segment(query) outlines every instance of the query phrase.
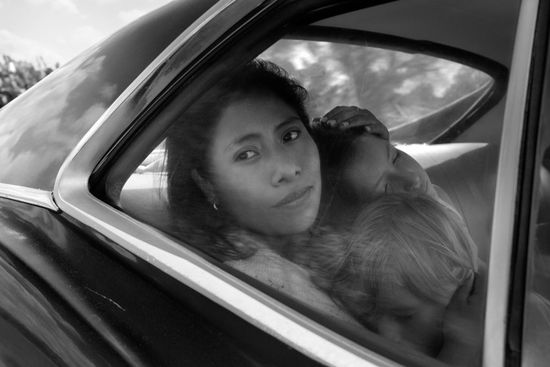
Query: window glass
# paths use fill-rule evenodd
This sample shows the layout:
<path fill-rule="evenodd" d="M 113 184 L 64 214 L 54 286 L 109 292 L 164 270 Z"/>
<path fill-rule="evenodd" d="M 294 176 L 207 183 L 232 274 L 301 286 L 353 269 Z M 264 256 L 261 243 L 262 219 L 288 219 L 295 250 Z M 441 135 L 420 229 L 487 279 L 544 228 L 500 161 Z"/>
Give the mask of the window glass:
<path fill-rule="evenodd" d="M 171 220 L 168 212 L 167 189 L 167 173 L 165 164 L 166 150 L 166 142 L 162 141 L 155 149 L 151 151 L 148 155 L 135 170 L 124 184 L 123 188 L 120 195 L 120 204 L 124 210 L 139 219 L 156 226 L 164 230 L 170 230 L 169 224 Z"/>
<path fill-rule="evenodd" d="M 216 80 L 199 98 L 181 105 L 160 145 L 154 147 L 125 182 L 118 203 L 126 213 L 160 229 L 246 281 L 369 349 L 408 357 L 423 356 L 452 364 L 477 365 L 482 344 L 485 263 L 488 259 L 498 146 L 476 137 L 500 129 L 502 108 L 493 109 L 489 114 L 472 117 L 471 111 L 485 104 L 496 83 L 491 76 L 472 67 L 421 53 L 395 51 L 388 47 L 328 42 L 284 39 L 267 48 L 254 63 L 236 66 L 229 77 Z M 433 144 L 435 137 L 455 128 L 457 139 L 443 144 Z M 468 118 L 468 139 L 460 135 L 465 127 L 456 128 Z M 476 298 L 469 299 L 473 287 L 479 287 Z"/>
<path fill-rule="evenodd" d="M 323 116 L 326 112 L 326 106 L 350 105 L 366 107 L 385 123 L 393 135 L 393 140 L 411 143 L 426 142 L 437 136 L 462 117 L 484 94 L 493 85 L 493 79 L 484 72 L 459 63 L 419 53 L 409 53 L 378 47 L 340 43 L 285 39 L 279 41 L 259 56 L 282 66 L 302 83 L 308 89 L 310 96 L 310 109 L 312 116 Z M 420 134 L 422 122 L 427 123 L 431 121 L 430 116 L 444 115 L 445 124 L 437 129 L 431 128 L 429 134 Z M 407 129 L 407 125 L 415 128 Z"/>

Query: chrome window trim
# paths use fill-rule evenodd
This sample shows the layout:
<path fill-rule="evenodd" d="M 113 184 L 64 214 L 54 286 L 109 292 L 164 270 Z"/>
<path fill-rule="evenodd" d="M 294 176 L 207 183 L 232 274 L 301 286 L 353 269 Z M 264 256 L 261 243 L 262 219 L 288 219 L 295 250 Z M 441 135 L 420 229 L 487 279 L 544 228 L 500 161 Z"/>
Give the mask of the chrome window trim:
<path fill-rule="evenodd" d="M 488 268 L 488 284 L 485 320 L 483 366 L 504 366 L 505 360 L 507 313 L 510 281 L 511 257 L 513 244 L 516 199 L 523 125 L 526 106 L 530 72 L 538 5 L 539 0 L 523 0 L 521 6 L 517 28 L 507 93 L 499 159 L 490 252 Z"/>
<path fill-rule="evenodd" d="M 129 251 L 261 329 L 277 338 L 313 359 L 330 366 L 397 366 L 394 362 L 344 338 L 331 330 L 305 317 L 293 309 L 268 296 L 241 280 L 225 272 L 193 252 L 183 247 L 155 229 L 132 218 L 108 205 L 91 195 L 88 190 L 88 179 L 108 146 L 118 138 L 127 126 L 109 126 L 107 122 L 111 114 L 125 103 L 134 91 L 154 73 L 179 48 L 211 20 L 234 4 L 250 10 L 265 3 L 261 0 L 223 0 L 217 3 L 187 29 L 160 54 L 117 99 L 105 112 L 82 139 L 64 162 L 56 179 L 53 195 L 61 210 L 113 240 Z M 107 129 L 112 141 L 97 141 L 98 131 Z"/>
<path fill-rule="evenodd" d="M 0 197 L 42 207 L 57 212 L 59 209 L 54 200 L 52 192 L 18 185 L 0 183 Z"/>
<path fill-rule="evenodd" d="M 224 271 L 200 256 L 166 237 L 163 233 L 116 210 L 92 196 L 73 193 L 68 196 L 61 208 L 82 222 L 100 232 L 140 258 L 152 264 L 169 275 L 256 326 L 312 358 L 329 366 L 397 366 L 395 362 L 362 347 L 319 324 L 306 318 L 300 313 L 268 296 L 245 282 Z"/>

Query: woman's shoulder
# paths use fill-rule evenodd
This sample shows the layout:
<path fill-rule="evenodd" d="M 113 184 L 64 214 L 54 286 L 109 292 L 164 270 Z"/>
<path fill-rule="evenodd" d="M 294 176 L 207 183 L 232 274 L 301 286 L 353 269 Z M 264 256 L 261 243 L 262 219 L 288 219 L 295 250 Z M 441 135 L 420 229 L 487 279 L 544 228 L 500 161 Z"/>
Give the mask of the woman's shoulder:
<path fill-rule="evenodd" d="M 300 266 L 281 256 L 271 249 L 264 247 L 259 247 L 253 256 L 244 259 L 227 261 L 226 264 L 233 268 L 238 270 L 257 280 L 285 293 L 299 293 L 299 288 L 304 288 L 309 281 L 309 276 L 306 270 Z"/>
<path fill-rule="evenodd" d="M 334 320 L 342 322 L 348 325 L 358 326 L 362 328 L 362 326 L 343 310 L 327 295 L 313 284 L 308 271 L 303 267 L 281 256 L 269 248 L 260 247 L 254 255 L 246 259 L 227 261 L 226 264 L 235 269 L 240 271 L 249 276 L 294 299 Z"/>

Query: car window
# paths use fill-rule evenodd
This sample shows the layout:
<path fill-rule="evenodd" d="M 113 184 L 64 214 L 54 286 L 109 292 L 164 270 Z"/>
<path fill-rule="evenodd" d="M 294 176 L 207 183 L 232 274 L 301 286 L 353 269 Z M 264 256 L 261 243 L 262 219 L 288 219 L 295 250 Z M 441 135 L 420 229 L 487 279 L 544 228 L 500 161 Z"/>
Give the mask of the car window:
<path fill-rule="evenodd" d="M 405 363 L 411 358 L 429 356 L 424 362 L 460 363 L 447 356 L 471 358 L 466 365 L 477 365 L 482 341 L 484 291 L 480 292 L 476 308 L 462 308 L 462 315 L 448 314 L 452 302 L 468 295 L 474 285 L 481 287 L 490 249 L 496 172 L 506 84 L 497 77 L 502 69 L 492 71 L 490 62 L 479 68 L 472 66 L 471 57 L 457 50 L 452 61 L 442 56 L 449 50 L 441 45 L 441 56 L 428 55 L 412 39 L 405 52 L 381 41 L 370 47 L 367 32 L 362 42 L 340 42 L 300 39 L 292 32 L 250 57 L 249 62 L 235 65 L 230 76 L 205 81 L 203 94 L 178 106 L 180 95 L 155 118 L 165 121 L 171 115 L 170 126 L 159 130 L 143 157 L 121 185 L 120 196 L 110 200 L 125 213 L 162 231 L 215 264 L 311 319 L 355 342 Z M 450 338 L 446 322 L 462 317 L 476 326 L 467 330 L 460 322 Z M 460 345 L 460 353 L 447 351 L 457 346 L 443 340 L 469 340 L 470 346 Z M 344 14 L 323 23 L 339 23 Z M 370 9 L 352 13 L 355 20 Z M 439 45 L 431 45 L 431 53 L 437 53 Z"/>
<path fill-rule="evenodd" d="M 301 82 L 308 89 L 310 97 L 310 111 L 313 116 L 323 116 L 327 106 L 350 105 L 366 107 L 386 124 L 391 133 L 393 141 L 405 143 L 420 143 L 429 142 L 463 119 L 483 98 L 494 85 L 494 79 L 482 71 L 460 63 L 420 53 L 406 52 L 374 46 L 367 42 L 363 45 L 293 39 L 285 39 L 279 41 L 259 56 L 282 66 Z M 439 124 L 434 124 L 433 120 L 439 120 Z"/>
<path fill-rule="evenodd" d="M 489 202 L 493 187 L 491 172 L 485 171 L 492 158 L 490 145 L 477 142 L 430 145 L 417 144 L 405 145 L 394 144 L 379 136 L 361 132 L 339 141 L 334 131 L 311 130 L 310 120 L 302 121 L 298 112 L 264 91 L 258 91 L 251 97 L 238 99 L 214 117 L 224 122 L 207 127 L 208 111 L 213 111 L 212 101 L 199 101 L 182 113 L 166 134 L 166 138 L 143 160 L 123 186 L 119 205 L 127 213 L 168 233 L 271 294 L 331 327 L 354 340 L 372 339 L 381 334 L 386 345 L 398 343 L 405 353 L 418 353 L 437 358 L 441 347 L 444 312 L 458 287 L 474 278 L 474 270 L 483 262 L 477 255 L 487 256 L 491 214 Z M 432 261 L 452 261 L 457 268 L 439 269 L 438 277 L 447 277 L 448 284 L 442 284 L 437 277 L 428 282 L 417 281 L 429 288 L 418 293 L 403 285 L 400 279 L 385 285 L 385 273 L 390 267 L 397 278 L 422 269 L 413 267 L 406 272 L 397 264 L 377 269 L 377 261 L 384 261 L 385 246 L 398 246 L 390 252 L 408 258 L 403 247 L 389 237 L 382 238 L 377 249 L 368 245 L 387 230 L 387 220 L 399 221 L 392 211 L 409 206 L 413 208 L 395 227 L 414 244 L 410 248 L 428 264 Z M 436 251 L 423 252 L 424 238 L 430 230 L 409 232 L 407 220 L 411 216 L 419 219 L 417 224 L 438 232 L 454 255 L 449 258 L 440 258 Z M 351 298 L 350 292 L 360 292 L 372 266 L 380 271 L 369 294 Z M 394 289 L 379 295 L 385 307 L 373 301 L 375 289 Z M 352 203 L 356 196 L 366 205 L 365 210 Z M 463 175 L 477 167 L 481 175 Z M 377 212 L 385 213 L 380 222 Z M 221 96 L 212 99 L 219 104 Z M 447 233 L 437 228 L 449 228 Z"/>

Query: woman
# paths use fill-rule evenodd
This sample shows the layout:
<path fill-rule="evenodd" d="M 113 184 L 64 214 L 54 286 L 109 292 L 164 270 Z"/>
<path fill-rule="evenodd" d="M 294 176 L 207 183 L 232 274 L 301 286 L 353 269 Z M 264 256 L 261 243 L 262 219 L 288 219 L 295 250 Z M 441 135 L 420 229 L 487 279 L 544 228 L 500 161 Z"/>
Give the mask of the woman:
<path fill-rule="evenodd" d="M 350 163 L 350 167 L 357 164 L 347 156 L 363 152 L 363 168 L 379 165 L 379 157 L 355 148 L 355 138 L 373 140 L 372 146 L 379 150 L 395 152 L 387 140 L 387 130 L 369 111 L 357 108 L 337 107 L 325 116 L 325 124 L 312 132 L 304 103 L 308 93 L 274 64 L 256 61 L 249 64 L 234 77 L 219 84 L 207 93 L 182 116 L 183 123 L 176 124 L 168 134 L 167 147 L 168 193 L 170 206 L 178 229 L 186 232 L 182 237 L 189 241 L 189 230 L 198 247 L 221 260 L 247 258 L 254 250 L 252 241 L 233 241 L 244 230 L 250 234 L 263 237 L 274 247 L 282 248 L 294 235 L 307 233 L 315 223 L 322 225 L 330 224 L 332 218 L 340 215 L 340 208 L 345 207 L 345 212 L 352 212 L 371 199 L 370 184 L 374 177 L 350 177 L 343 183 L 339 179 L 342 160 Z M 428 177 L 417 163 L 403 153 L 408 159 L 393 160 L 395 172 L 412 180 L 422 180 L 424 188 L 432 187 Z M 352 199 L 343 194 L 349 188 L 362 186 L 370 188 Z M 352 151 L 345 152 L 349 145 Z M 401 164 L 406 160 L 413 163 Z"/>
<path fill-rule="evenodd" d="M 313 285 L 306 270 L 291 261 L 292 247 L 308 238 L 313 229 L 323 226 L 343 227 L 375 194 L 390 190 L 423 190 L 431 194 L 433 190 L 428 177 L 414 160 L 389 145 L 386 128 L 369 112 L 358 108 L 336 107 L 319 122 L 320 128 L 314 139 L 305 107 L 306 91 L 275 65 L 255 60 L 209 91 L 182 116 L 183 123 L 174 125 L 167 141 L 168 197 L 177 236 L 208 254 L 339 321 L 351 327 L 360 327 L 356 321 L 336 306 L 329 297 Z M 353 165 L 372 168 L 384 162 L 380 167 L 378 176 L 357 176 Z M 376 154 L 371 154 L 361 146 L 367 142 Z M 387 183 L 380 183 L 382 175 Z"/>

